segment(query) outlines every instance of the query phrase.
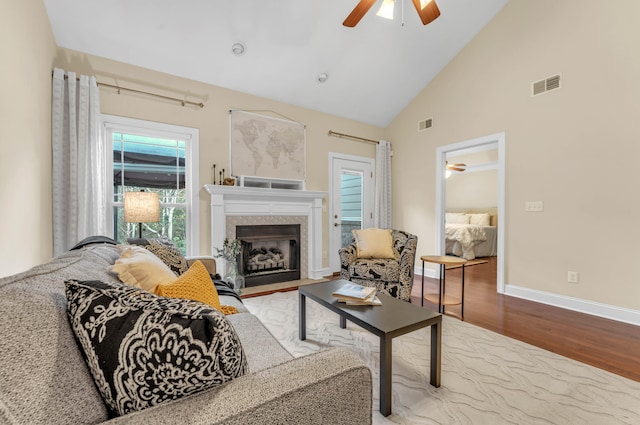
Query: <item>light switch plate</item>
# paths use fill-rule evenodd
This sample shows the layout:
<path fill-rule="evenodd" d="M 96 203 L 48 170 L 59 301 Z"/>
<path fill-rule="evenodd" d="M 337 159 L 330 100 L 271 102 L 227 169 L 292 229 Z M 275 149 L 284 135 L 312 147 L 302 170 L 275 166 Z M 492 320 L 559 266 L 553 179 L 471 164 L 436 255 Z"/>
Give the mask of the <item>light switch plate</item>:
<path fill-rule="evenodd" d="M 543 203 L 543 201 L 526 201 L 525 204 L 525 211 L 530 212 L 543 212 L 544 208 Z"/>

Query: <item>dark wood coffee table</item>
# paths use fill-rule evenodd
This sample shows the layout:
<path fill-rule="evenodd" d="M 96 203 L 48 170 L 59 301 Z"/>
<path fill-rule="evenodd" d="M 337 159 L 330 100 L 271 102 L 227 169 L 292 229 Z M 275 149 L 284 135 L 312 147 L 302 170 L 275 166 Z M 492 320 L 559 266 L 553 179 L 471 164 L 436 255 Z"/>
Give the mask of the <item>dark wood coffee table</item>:
<path fill-rule="evenodd" d="M 306 298 L 309 298 L 339 315 L 341 328 L 345 328 L 347 319 L 360 326 L 366 330 L 380 337 L 380 412 L 387 417 L 391 412 L 392 347 L 393 338 L 431 325 L 430 384 L 436 387 L 440 387 L 441 371 L 441 347 L 442 315 L 398 299 L 385 295 L 378 296 L 382 302 L 382 306 L 348 306 L 343 303 L 339 303 L 332 293 L 348 281 L 336 280 L 314 284 L 299 287 L 299 340 L 306 340 Z"/>

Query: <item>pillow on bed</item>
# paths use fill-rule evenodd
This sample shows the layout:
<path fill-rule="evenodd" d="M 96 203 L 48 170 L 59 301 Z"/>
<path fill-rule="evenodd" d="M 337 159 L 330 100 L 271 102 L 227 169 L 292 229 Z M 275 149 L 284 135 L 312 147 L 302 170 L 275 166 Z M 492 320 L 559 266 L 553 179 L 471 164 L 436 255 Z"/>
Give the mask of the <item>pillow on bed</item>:
<path fill-rule="evenodd" d="M 469 214 L 470 217 L 469 224 L 483 226 L 490 226 L 490 214 L 486 213 L 480 213 L 476 214 Z"/>
<path fill-rule="evenodd" d="M 445 220 L 447 224 L 470 224 L 470 215 L 465 213 L 446 213 L 445 216 Z"/>

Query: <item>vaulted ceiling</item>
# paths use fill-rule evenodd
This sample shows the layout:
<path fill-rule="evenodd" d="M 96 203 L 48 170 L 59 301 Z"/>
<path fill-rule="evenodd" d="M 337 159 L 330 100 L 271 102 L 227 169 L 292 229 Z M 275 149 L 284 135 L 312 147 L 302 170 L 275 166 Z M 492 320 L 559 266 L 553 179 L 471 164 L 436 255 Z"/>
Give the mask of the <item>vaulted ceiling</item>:
<path fill-rule="evenodd" d="M 382 127 L 386 127 L 411 101 L 505 5 L 509 0 L 436 0 L 442 16 L 424 27 L 410 0 L 396 0 L 394 21 L 376 16 L 379 0 L 353 29 L 341 24 L 359 0 L 274 0 L 270 1 L 250 0 L 44 0 L 57 44 L 62 47 L 296 105 Z M 239 41 L 247 47 L 243 55 L 234 55 L 231 46 Z M 324 83 L 316 81 L 321 73 L 329 74 Z"/>

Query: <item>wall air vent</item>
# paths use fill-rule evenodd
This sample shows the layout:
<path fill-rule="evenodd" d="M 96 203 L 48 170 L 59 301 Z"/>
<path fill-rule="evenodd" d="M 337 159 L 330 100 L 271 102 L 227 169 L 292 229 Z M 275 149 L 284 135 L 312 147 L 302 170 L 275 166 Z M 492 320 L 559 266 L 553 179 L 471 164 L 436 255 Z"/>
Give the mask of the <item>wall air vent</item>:
<path fill-rule="evenodd" d="M 532 96 L 536 96 L 552 90 L 559 89 L 561 86 L 561 74 L 555 75 L 542 80 L 531 83 L 532 89 Z"/>
<path fill-rule="evenodd" d="M 423 120 L 419 121 L 419 131 L 423 131 L 429 128 L 431 128 L 433 123 L 432 124 L 433 119 L 431 118 L 430 118 Z"/>

